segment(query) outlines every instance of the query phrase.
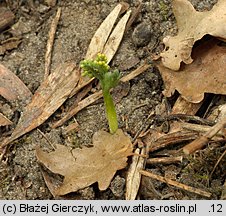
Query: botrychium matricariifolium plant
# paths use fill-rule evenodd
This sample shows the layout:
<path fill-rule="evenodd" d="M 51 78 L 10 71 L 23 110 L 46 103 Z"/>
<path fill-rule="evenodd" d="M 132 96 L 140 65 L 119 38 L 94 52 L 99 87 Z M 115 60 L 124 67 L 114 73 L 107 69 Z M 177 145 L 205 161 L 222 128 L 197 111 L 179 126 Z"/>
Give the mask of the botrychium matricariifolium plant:
<path fill-rule="evenodd" d="M 118 124 L 116 111 L 115 107 L 110 91 L 113 88 L 118 84 L 120 78 L 120 74 L 118 70 L 110 70 L 110 67 L 107 62 L 108 62 L 107 57 L 103 54 L 99 53 L 95 59 L 93 60 L 85 60 L 81 61 L 80 65 L 83 71 L 82 74 L 84 76 L 89 76 L 90 78 L 94 77 L 98 79 L 100 83 L 102 89 L 104 101 L 106 112 L 106 116 L 108 121 L 110 133 L 113 134 L 117 131 L 118 127 Z"/>

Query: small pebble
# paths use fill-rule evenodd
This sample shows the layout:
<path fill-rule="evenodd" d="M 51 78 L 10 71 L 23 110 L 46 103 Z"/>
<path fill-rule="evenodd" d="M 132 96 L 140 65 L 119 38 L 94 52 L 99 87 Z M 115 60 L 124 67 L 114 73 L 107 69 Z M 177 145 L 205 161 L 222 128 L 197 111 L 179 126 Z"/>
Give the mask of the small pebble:
<path fill-rule="evenodd" d="M 140 24 L 134 29 L 134 30 L 132 34 L 132 39 L 134 44 L 139 47 L 144 46 L 146 46 L 150 41 L 152 33 L 152 29 L 151 25 L 144 22 Z"/>

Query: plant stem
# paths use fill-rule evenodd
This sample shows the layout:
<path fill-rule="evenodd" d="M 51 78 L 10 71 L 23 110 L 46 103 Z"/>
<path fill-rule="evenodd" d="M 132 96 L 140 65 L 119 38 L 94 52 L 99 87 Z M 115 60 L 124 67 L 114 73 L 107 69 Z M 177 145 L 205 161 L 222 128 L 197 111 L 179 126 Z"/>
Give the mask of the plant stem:
<path fill-rule="evenodd" d="M 113 134 L 117 131 L 118 127 L 117 115 L 116 112 L 112 97 L 109 91 L 110 90 L 104 90 L 104 87 L 103 90 L 103 96 L 106 109 L 106 113 L 108 121 L 110 132 L 112 134 Z"/>

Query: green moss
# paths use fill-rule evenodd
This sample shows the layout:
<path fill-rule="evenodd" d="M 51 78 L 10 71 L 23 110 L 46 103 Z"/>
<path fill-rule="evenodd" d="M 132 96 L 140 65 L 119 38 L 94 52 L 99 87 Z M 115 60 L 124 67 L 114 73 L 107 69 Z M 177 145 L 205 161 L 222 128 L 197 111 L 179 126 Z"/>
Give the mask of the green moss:
<path fill-rule="evenodd" d="M 162 17 L 163 21 L 167 21 L 168 19 L 169 10 L 170 10 L 168 5 L 163 2 L 165 1 L 160 1 L 158 5 L 159 6 L 160 14 Z"/>

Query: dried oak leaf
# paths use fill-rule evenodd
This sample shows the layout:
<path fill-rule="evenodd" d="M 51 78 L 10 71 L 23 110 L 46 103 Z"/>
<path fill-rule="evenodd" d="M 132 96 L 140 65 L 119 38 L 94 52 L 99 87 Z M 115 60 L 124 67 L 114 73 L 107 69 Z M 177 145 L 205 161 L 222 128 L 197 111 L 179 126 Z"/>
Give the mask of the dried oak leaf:
<path fill-rule="evenodd" d="M 25 108 L 23 113 L 20 118 L 18 123 L 11 136 L 3 140 L 0 147 L 2 148 L 23 135 L 28 132 L 29 132 L 39 126 L 47 120 L 66 100 L 74 88 L 77 84 L 80 76 L 80 73 L 75 63 L 65 63 L 57 67 L 55 71 L 49 75 L 45 81 L 43 81 L 39 88 L 36 91 L 32 98 L 32 100 Z"/>
<path fill-rule="evenodd" d="M 72 149 L 62 145 L 56 145 L 55 151 L 48 153 L 44 152 L 39 148 L 36 149 L 36 154 L 38 161 L 48 168 L 50 170 L 55 173 L 60 174 L 64 176 L 64 180 L 62 184 L 57 191 L 57 195 L 64 195 L 68 193 L 73 192 L 86 187 L 98 181 L 99 190 L 106 190 L 108 187 L 113 177 L 117 170 L 125 168 L 127 164 L 127 157 L 131 155 L 133 149 L 132 144 L 128 136 L 124 135 L 124 133 L 119 129 L 116 133 L 112 135 L 104 131 L 99 131 L 94 134 L 93 139 L 93 147 L 89 148 L 85 147 L 81 149 Z"/>
<path fill-rule="evenodd" d="M 0 114 L 0 126 L 5 126 L 14 124 L 10 121 L 10 120 L 1 113 Z"/>
<path fill-rule="evenodd" d="M 165 85 L 164 95 L 167 97 L 173 96 L 172 95 L 176 89 L 184 99 L 192 103 L 198 103 L 204 99 L 204 93 L 208 93 L 221 94 L 226 95 L 226 69 L 225 71 L 226 63 L 226 46 L 219 46 L 219 40 L 215 39 L 211 39 L 196 47 L 193 52 L 191 56 L 195 59 L 193 63 L 188 65 L 183 65 L 179 71 L 179 73 L 164 67 L 162 64 L 157 64 Z"/>
<path fill-rule="evenodd" d="M 7 68 L 4 65 L 0 64 L 0 95 L 6 99 L 6 100 L 11 101 L 24 102 L 26 105 L 26 101 L 30 99 L 32 95 L 32 94 L 30 91 L 22 81 L 12 72 Z"/>
<path fill-rule="evenodd" d="M 210 11 L 203 12 L 199 12 L 195 10 L 191 3 L 187 0 L 173 0 L 173 11 L 176 18 L 177 23 L 178 27 L 178 33 L 175 37 L 168 36 L 163 39 L 166 48 L 160 55 L 162 58 L 162 62 L 164 66 L 173 70 L 179 70 L 181 61 L 185 63 L 185 64 L 189 64 L 193 61 L 191 57 L 192 48 L 195 42 L 203 37 L 203 36 L 208 34 L 225 40 L 226 38 L 226 30 L 225 26 L 226 20 L 226 15 L 225 11 L 226 5 L 226 0 L 219 0 Z"/>

